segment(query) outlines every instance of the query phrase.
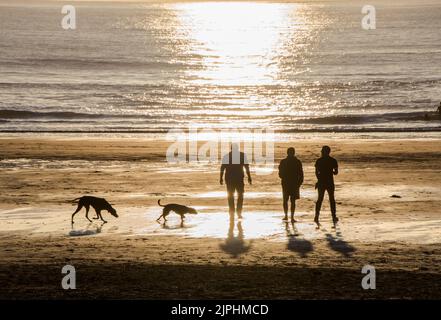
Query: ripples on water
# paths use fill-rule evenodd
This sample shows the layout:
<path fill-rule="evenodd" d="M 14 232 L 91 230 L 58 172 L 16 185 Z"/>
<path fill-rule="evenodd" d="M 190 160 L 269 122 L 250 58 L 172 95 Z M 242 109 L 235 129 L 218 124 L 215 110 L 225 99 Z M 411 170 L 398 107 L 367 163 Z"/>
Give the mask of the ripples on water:
<path fill-rule="evenodd" d="M 423 121 L 426 110 L 433 110 L 440 99 L 441 69 L 441 4 L 426 5 L 416 1 L 401 5 L 377 5 L 377 31 L 361 30 L 361 4 L 316 3 L 306 4 L 282 3 L 77 4 L 78 26 L 77 31 L 63 31 L 60 27 L 60 5 L 2 6 L 0 11 L 1 33 L 0 62 L 2 77 L 0 84 L 0 130 L 154 131 L 159 132 L 192 124 L 215 128 L 271 128 L 282 131 L 409 130 L 441 130 L 440 120 Z"/>

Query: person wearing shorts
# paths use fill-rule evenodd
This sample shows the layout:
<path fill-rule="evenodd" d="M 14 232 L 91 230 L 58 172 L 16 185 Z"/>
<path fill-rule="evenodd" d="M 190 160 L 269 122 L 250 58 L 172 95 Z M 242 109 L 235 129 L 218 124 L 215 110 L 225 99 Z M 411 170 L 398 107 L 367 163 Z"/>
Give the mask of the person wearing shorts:
<path fill-rule="evenodd" d="M 302 164 L 300 160 L 295 156 L 295 149 L 291 147 L 287 149 L 287 157 L 284 159 L 282 159 L 279 165 L 279 176 L 281 180 L 282 189 L 283 193 L 283 207 L 285 216 L 284 216 L 283 220 L 288 220 L 288 203 L 290 200 L 291 208 L 291 221 L 295 222 L 294 216 L 295 212 L 296 204 L 296 200 L 300 198 L 300 188 L 303 183 L 304 176 Z"/>

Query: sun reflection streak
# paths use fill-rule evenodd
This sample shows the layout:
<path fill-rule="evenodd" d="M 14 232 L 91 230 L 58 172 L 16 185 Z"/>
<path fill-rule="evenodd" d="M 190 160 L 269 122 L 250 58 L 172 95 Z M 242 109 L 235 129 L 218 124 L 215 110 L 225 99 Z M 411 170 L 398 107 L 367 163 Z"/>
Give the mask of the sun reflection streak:
<path fill-rule="evenodd" d="M 297 29 L 303 26 L 302 18 L 298 16 L 299 5 L 290 3 L 290 10 L 286 10 L 286 4 L 278 4 L 235 2 L 236 3 L 218 2 L 214 3 L 183 3 L 175 4 L 174 7 L 179 13 L 177 17 L 180 21 L 180 26 L 190 26 L 186 33 L 191 40 L 191 45 L 187 48 L 194 54 L 202 57 L 204 67 L 189 76 L 201 83 L 212 83 L 218 85 L 240 85 L 273 84 L 279 73 L 279 64 L 277 58 L 287 46 L 283 41 L 292 41 L 292 34 Z"/>

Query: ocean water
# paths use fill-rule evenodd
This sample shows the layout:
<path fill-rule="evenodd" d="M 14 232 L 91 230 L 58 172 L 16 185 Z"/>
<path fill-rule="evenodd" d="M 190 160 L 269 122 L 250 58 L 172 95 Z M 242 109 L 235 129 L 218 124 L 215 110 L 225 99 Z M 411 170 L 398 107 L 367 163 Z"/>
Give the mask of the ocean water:
<path fill-rule="evenodd" d="M 76 3 L 77 30 L 64 30 L 61 25 L 63 3 L 55 3 L 0 1 L 0 131 L 93 132 L 165 132 L 170 129 L 196 125 L 206 128 L 254 128 L 271 129 L 282 132 L 375 131 L 441 131 L 441 121 L 433 112 L 441 99 L 441 1 L 414 1 L 387 2 L 374 0 L 377 17 L 377 30 L 363 30 L 361 26 L 363 2 L 352 1 L 287 3 L 258 2 L 114 3 Z M 430 110 L 429 122 L 423 117 Z"/>

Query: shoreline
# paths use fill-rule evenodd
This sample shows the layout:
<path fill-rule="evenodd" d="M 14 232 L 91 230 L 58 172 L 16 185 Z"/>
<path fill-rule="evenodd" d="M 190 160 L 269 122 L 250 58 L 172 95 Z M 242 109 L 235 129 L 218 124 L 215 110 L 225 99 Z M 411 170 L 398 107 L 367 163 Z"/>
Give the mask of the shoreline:
<path fill-rule="evenodd" d="M 313 140 L 335 142 L 335 140 L 353 140 L 372 141 L 377 140 L 381 141 L 390 140 L 407 140 L 411 141 L 422 140 L 441 140 L 441 131 L 412 132 L 398 131 L 396 132 L 368 132 L 364 133 L 356 132 L 309 132 L 287 133 L 274 133 L 275 143 L 285 143 L 288 141 L 300 141 L 304 140 L 308 141 Z M 160 140 L 169 143 L 166 139 L 166 133 L 151 133 L 129 132 L 125 133 L 117 132 L 98 132 L 94 133 L 88 132 L 42 132 L 38 131 L 34 132 L 0 132 L 0 140 L 11 139 L 32 139 L 55 140 L 59 139 L 70 140 L 123 140 L 154 141 Z M 198 141 L 205 142 L 213 139 L 210 136 L 202 136 Z M 247 141 L 247 136 L 238 134 L 239 138 L 243 141 Z M 37 138 L 35 134 L 39 134 Z"/>

